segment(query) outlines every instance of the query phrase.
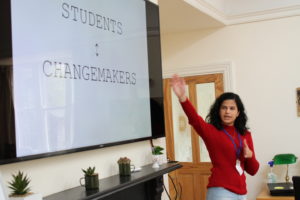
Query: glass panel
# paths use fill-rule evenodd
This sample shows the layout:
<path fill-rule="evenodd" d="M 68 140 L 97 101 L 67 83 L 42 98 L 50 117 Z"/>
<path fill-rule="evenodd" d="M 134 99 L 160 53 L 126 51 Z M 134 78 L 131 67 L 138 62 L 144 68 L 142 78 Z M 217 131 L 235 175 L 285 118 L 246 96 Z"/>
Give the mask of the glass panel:
<path fill-rule="evenodd" d="M 173 124 L 174 140 L 175 160 L 182 162 L 192 162 L 192 152 L 191 133 L 191 129 L 188 123 L 188 120 L 181 106 L 177 97 L 172 90 L 172 112 Z M 188 88 L 186 85 L 187 97 L 188 95 Z"/>
<path fill-rule="evenodd" d="M 214 102 L 215 98 L 215 84 L 213 83 L 204 83 L 202 84 L 198 84 L 196 85 L 197 103 L 198 106 L 197 111 L 201 117 L 202 116 L 205 119 L 209 111 L 210 107 Z M 202 139 L 199 136 L 200 152 L 200 162 L 210 162 L 210 158 L 208 152 L 204 143 Z"/>

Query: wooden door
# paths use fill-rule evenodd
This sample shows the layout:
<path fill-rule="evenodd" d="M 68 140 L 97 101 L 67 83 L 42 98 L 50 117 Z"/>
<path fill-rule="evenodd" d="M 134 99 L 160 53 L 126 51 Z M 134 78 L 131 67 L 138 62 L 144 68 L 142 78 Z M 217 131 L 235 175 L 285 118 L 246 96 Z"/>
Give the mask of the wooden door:
<path fill-rule="evenodd" d="M 170 84 L 170 79 L 164 79 L 164 93 L 165 115 L 166 131 L 167 157 L 171 160 L 178 160 L 183 167 L 170 174 L 171 180 L 169 177 L 169 188 L 172 199 L 182 200 L 205 200 L 206 196 L 206 187 L 208 183 L 208 178 L 211 174 L 210 169 L 212 165 L 205 146 L 202 140 L 189 124 L 187 118 L 182 109 L 177 98 L 171 89 Z M 223 81 L 223 74 L 211 74 L 209 75 L 204 75 L 185 77 L 184 78 L 187 84 L 187 95 L 194 106 L 200 115 L 205 118 L 211 105 L 214 101 L 215 98 L 224 92 Z"/>

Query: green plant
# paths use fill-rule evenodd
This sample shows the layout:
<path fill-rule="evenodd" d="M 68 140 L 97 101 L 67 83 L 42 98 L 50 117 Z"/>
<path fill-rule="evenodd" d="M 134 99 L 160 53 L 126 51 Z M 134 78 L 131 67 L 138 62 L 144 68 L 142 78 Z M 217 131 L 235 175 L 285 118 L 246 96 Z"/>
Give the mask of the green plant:
<path fill-rule="evenodd" d="M 93 176 L 95 173 L 95 165 L 92 169 L 92 167 L 88 167 L 87 169 L 82 169 L 83 173 L 84 171 L 85 176 Z"/>
<path fill-rule="evenodd" d="M 152 148 L 152 154 L 155 155 L 162 155 L 163 153 L 161 152 L 165 149 L 159 146 L 155 146 L 153 147 Z"/>
<path fill-rule="evenodd" d="M 27 176 L 28 175 L 24 175 L 23 172 L 20 171 L 16 174 L 12 174 L 13 180 L 10 182 L 8 182 L 9 186 L 9 187 L 12 191 L 11 195 L 24 195 L 30 192 L 30 190 L 29 186 L 30 180 Z"/>

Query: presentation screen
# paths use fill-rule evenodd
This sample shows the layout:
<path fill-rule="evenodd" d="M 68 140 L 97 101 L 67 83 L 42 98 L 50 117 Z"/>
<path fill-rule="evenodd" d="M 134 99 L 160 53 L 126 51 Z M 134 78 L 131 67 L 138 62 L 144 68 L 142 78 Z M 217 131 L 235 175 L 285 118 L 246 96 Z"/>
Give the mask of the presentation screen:
<path fill-rule="evenodd" d="M 12 70 L 8 70 L 11 75 L 12 89 L 11 95 L 13 104 L 13 123 L 15 147 L 15 158 L 24 158 L 36 155 L 49 155 L 57 153 L 109 146 L 116 143 L 121 143 L 152 138 L 151 109 L 156 105 L 151 102 L 150 80 L 156 80 L 149 73 L 149 58 L 147 24 L 146 2 L 142 0 L 91 0 L 87 1 L 77 0 L 49 0 L 45 1 L 35 0 L 20 1 L 16 0 L 10 0 L 11 20 L 11 34 Z M 161 64 L 159 68 L 160 82 L 161 80 Z M 160 87 L 159 94 L 157 99 L 162 98 Z"/>

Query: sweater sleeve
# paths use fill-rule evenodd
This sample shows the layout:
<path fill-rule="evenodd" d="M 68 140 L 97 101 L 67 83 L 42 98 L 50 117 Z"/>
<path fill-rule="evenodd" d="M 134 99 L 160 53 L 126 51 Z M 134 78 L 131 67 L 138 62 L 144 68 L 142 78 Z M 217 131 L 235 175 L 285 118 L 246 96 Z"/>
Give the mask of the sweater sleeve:
<path fill-rule="evenodd" d="M 254 148 L 253 142 L 252 139 L 251 134 L 249 133 L 246 138 L 247 142 L 247 143 L 249 147 L 253 153 L 253 156 L 252 157 L 245 160 L 245 170 L 248 174 L 252 175 L 252 176 L 256 174 L 259 168 L 259 163 L 256 159 Z"/>
<path fill-rule="evenodd" d="M 197 111 L 196 110 L 189 100 L 188 98 L 185 102 L 181 102 L 181 105 L 184 111 L 188 118 L 189 122 L 189 123 L 204 140 L 207 138 L 209 131 L 206 131 L 209 129 L 210 125 L 211 124 L 206 123 L 202 117 L 198 115 Z"/>

